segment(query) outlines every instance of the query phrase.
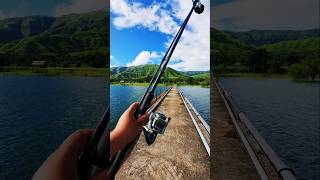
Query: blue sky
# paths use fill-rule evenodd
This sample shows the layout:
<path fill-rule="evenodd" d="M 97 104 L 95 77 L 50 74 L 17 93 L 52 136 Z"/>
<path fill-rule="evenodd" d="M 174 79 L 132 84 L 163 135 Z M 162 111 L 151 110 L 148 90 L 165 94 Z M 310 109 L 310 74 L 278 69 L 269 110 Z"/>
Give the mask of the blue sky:
<path fill-rule="evenodd" d="M 37 15 L 58 16 L 71 13 L 79 13 L 102 9 L 107 9 L 107 4 L 105 0 L 4 0 L 0 2 L 0 19 L 4 18 Z"/>
<path fill-rule="evenodd" d="M 168 37 L 164 34 L 159 32 L 150 32 L 150 31 L 140 27 L 135 27 L 128 29 L 117 29 L 111 22 L 110 29 L 110 51 L 112 56 L 111 61 L 111 66 L 125 66 L 133 61 L 134 59 L 142 50 L 150 52 L 153 51 L 161 52 L 166 51 L 166 47 L 164 43 L 168 41 Z M 112 15 L 111 18 L 112 20 Z"/>
<path fill-rule="evenodd" d="M 163 1 L 121 0 L 111 1 L 110 41 L 110 63 L 112 67 L 117 66 L 133 66 L 145 64 L 159 64 L 162 58 L 173 38 L 192 6 L 192 1 L 178 0 Z M 170 61 L 169 66 L 178 70 L 209 70 L 210 58 L 209 40 L 210 14 L 209 8 L 210 0 L 204 0 L 203 2 L 207 8 L 203 14 L 199 15 L 194 13 L 191 17 L 187 27 L 183 34 L 181 39 Z"/>

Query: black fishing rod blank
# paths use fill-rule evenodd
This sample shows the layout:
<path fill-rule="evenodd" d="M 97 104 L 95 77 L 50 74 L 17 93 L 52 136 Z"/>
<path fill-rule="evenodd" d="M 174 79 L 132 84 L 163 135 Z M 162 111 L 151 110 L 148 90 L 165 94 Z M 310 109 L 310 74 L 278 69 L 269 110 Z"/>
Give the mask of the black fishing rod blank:
<path fill-rule="evenodd" d="M 110 118 L 110 107 L 108 106 L 99 123 L 96 127 L 94 132 L 92 136 L 85 149 L 80 156 L 79 161 L 78 170 L 77 168 L 78 174 L 83 180 L 88 180 L 95 175 L 102 171 L 107 169 L 110 165 L 110 145 L 109 141 L 110 137 L 109 136 L 110 134 L 108 129 L 108 125 Z"/>
<path fill-rule="evenodd" d="M 142 115 L 146 113 L 151 104 L 151 102 L 154 97 L 154 93 L 157 86 L 163 73 L 164 72 L 178 42 L 194 10 L 197 14 L 201 14 L 204 10 L 204 6 L 205 5 L 201 4 L 200 0 L 192 0 L 193 4 L 191 9 L 187 16 L 170 45 L 159 66 L 148 87 L 139 103 L 139 104 L 134 114 L 135 117 L 138 118 Z M 119 151 L 113 161 L 109 172 L 110 174 L 110 178 L 113 179 L 115 178 L 115 175 L 120 167 L 123 160 L 124 159 L 127 152 L 133 145 L 133 143 L 129 143 L 124 149 Z M 146 138 L 148 138 L 147 135 Z"/>

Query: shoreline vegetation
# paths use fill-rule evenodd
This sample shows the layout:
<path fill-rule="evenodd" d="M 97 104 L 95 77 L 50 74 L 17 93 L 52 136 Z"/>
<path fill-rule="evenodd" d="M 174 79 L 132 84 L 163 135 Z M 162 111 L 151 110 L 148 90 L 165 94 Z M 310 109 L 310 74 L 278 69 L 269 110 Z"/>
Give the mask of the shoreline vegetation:
<path fill-rule="evenodd" d="M 114 86 L 148 86 L 149 84 L 150 83 L 145 83 L 133 82 L 121 83 L 111 82 L 110 84 Z M 172 83 L 159 83 L 158 86 L 169 86 L 173 85 L 182 86 L 199 86 L 203 88 L 209 88 L 210 86 L 211 85 L 206 86 L 196 85 L 181 83 L 176 83 L 178 84 Z"/>
<path fill-rule="evenodd" d="M 237 77 L 242 78 L 240 77 L 251 78 L 260 80 L 267 79 L 284 79 L 293 81 L 298 82 L 320 82 L 320 77 L 314 79 L 308 78 L 297 78 L 291 77 L 293 76 L 288 73 L 286 74 L 266 73 L 223 73 L 217 75 L 217 78 L 224 77 Z"/>
<path fill-rule="evenodd" d="M 52 67 L 42 68 L 23 66 L 0 66 L 0 74 L 23 75 L 36 75 L 57 76 L 69 76 L 67 75 L 74 76 L 88 76 L 99 77 L 97 76 L 103 77 L 101 76 L 107 77 L 108 73 L 108 68 L 103 68 L 83 67 Z"/>
<path fill-rule="evenodd" d="M 41 68 L 22 66 L 0 66 L 0 75 L 32 75 L 55 76 L 77 76 L 100 77 L 106 77 L 110 74 L 108 68 L 79 67 L 53 67 Z M 217 74 L 217 77 L 244 77 L 258 79 L 265 79 L 269 78 L 276 79 L 284 79 L 291 80 L 299 82 L 320 82 L 320 77 L 313 80 L 308 78 L 300 79 L 294 79 L 289 73 L 285 74 L 269 73 L 246 73 L 230 72 L 228 73 L 223 73 Z M 122 86 L 120 85 L 127 86 L 148 86 L 149 83 L 145 82 L 122 82 L 124 83 L 112 81 L 110 85 Z M 206 85 L 192 84 L 184 82 L 182 83 L 159 83 L 159 86 L 167 86 L 175 84 L 182 86 L 193 86 L 210 87 L 210 85 Z"/>

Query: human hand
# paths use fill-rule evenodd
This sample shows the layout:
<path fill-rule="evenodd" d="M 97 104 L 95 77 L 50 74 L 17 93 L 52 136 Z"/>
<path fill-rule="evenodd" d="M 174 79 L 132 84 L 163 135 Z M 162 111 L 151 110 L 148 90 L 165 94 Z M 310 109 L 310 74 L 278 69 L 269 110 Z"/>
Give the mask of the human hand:
<path fill-rule="evenodd" d="M 149 115 L 145 114 L 141 116 L 137 119 L 134 117 L 134 113 L 139 103 L 137 102 L 132 104 L 131 105 L 122 115 L 119 120 L 115 129 L 111 132 L 110 137 L 110 144 L 112 148 L 110 150 L 110 157 L 114 157 L 112 156 L 121 149 L 123 149 L 126 145 L 134 140 L 140 133 L 142 129 L 142 126 L 145 125 L 148 120 L 147 116 Z"/>
<path fill-rule="evenodd" d="M 69 136 L 55 152 L 51 154 L 35 173 L 32 179 L 35 180 L 80 180 L 80 177 L 78 176 L 77 169 L 79 161 L 79 154 L 83 151 L 93 132 L 92 130 L 78 130 Z M 106 169 L 91 179 L 96 180 L 104 180 L 109 179 L 108 174 Z"/>

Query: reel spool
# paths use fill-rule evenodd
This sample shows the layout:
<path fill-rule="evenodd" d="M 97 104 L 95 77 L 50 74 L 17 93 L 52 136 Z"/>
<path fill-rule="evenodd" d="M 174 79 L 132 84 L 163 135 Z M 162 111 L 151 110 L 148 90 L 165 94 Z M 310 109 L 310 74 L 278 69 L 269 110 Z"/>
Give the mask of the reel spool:
<path fill-rule="evenodd" d="M 151 113 L 149 116 L 149 120 L 147 125 L 143 127 L 143 131 L 145 136 L 145 139 L 148 145 L 152 145 L 155 140 L 157 136 L 157 134 L 164 134 L 166 128 L 168 124 L 171 119 L 170 117 L 166 117 L 165 114 L 164 114 L 160 112 L 154 112 L 156 113 Z"/>

